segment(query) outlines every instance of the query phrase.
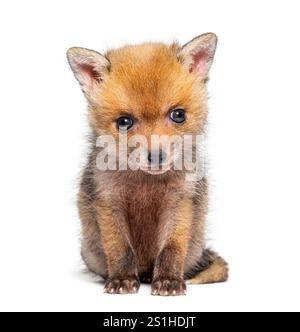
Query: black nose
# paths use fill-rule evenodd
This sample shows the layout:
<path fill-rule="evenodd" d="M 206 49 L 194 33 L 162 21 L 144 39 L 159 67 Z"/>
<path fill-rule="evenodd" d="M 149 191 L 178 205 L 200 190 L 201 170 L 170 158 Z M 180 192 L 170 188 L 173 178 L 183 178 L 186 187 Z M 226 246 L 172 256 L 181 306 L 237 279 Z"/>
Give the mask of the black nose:
<path fill-rule="evenodd" d="M 157 164 L 155 165 L 161 164 L 166 160 L 167 156 L 168 155 L 164 152 L 160 150 L 159 152 L 155 153 L 149 153 L 148 156 L 148 160 L 150 164 Z"/>

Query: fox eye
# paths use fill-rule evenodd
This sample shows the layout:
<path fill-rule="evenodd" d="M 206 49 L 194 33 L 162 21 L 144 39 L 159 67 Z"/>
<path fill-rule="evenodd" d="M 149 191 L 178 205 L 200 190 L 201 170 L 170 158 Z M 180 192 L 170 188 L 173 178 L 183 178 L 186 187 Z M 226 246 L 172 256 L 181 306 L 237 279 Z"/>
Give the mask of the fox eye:
<path fill-rule="evenodd" d="M 170 116 L 171 120 L 174 122 L 180 124 L 178 123 L 183 123 L 186 119 L 185 110 L 183 109 L 178 109 L 180 108 L 176 109 L 175 109 L 171 111 Z"/>
<path fill-rule="evenodd" d="M 134 122 L 132 118 L 128 116 L 121 116 L 117 121 L 117 126 L 119 130 L 120 131 L 124 132 L 128 130 L 133 126 Z"/>

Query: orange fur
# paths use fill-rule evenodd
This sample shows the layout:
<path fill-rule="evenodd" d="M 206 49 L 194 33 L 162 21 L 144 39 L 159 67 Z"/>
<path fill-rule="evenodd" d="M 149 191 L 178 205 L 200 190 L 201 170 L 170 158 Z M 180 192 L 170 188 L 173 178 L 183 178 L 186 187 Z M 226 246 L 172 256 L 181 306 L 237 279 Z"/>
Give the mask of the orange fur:
<path fill-rule="evenodd" d="M 127 135 L 139 134 L 148 137 L 152 134 L 160 134 L 171 135 L 181 133 L 194 133 L 205 122 L 207 112 L 205 83 L 195 75 L 191 75 L 178 61 L 175 55 L 179 47 L 174 45 L 170 47 L 166 45 L 153 43 L 127 47 L 114 51 L 107 52 L 107 57 L 111 64 L 110 74 L 105 82 L 95 91 L 94 100 L 91 110 L 91 124 L 99 134 L 118 134 L 114 121 L 122 114 L 130 114 L 140 121 L 136 129 L 130 131 Z M 170 109 L 181 106 L 188 111 L 189 121 L 179 128 L 169 125 L 165 119 Z"/>

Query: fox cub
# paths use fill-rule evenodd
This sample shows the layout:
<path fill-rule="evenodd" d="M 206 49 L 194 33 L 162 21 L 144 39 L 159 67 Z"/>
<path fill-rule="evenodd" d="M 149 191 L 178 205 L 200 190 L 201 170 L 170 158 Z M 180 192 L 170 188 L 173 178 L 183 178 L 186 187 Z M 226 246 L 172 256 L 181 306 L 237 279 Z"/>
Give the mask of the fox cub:
<path fill-rule="evenodd" d="M 227 281 L 228 276 L 227 263 L 214 252 L 206 248 L 204 236 L 205 222 L 208 206 L 208 184 L 201 168 L 189 169 L 185 166 L 175 168 L 175 164 L 183 155 L 176 150 L 180 144 L 171 143 L 168 150 L 161 142 L 155 145 L 151 139 L 158 136 L 183 138 L 189 135 L 193 138 L 203 135 L 207 116 L 207 103 L 206 84 L 216 48 L 217 38 L 212 32 L 197 37 L 181 47 L 176 43 L 169 45 L 158 43 L 148 43 L 111 50 L 104 55 L 94 51 L 77 47 L 69 49 L 67 55 L 70 66 L 88 102 L 91 133 L 91 148 L 87 165 L 83 173 L 78 198 L 79 213 L 82 225 L 82 257 L 88 268 L 105 279 L 105 292 L 112 294 L 137 293 L 141 282 L 151 283 L 152 295 L 186 295 L 186 282 L 203 284 Z M 191 155 L 195 157 L 197 148 L 193 139 L 188 145 Z M 100 137 L 109 137 L 115 145 L 102 145 Z M 121 166 L 120 153 L 125 151 L 127 167 Z M 142 137 L 141 141 L 135 145 L 129 142 L 135 137 Z M 103 161 L 109 159 L 109 165 L 103 168 Z M 138 149 L 138 157 L 129 158 Z M 128 142 L 121 147 L 124 136 Z M 111 161 L 115 161 L 116 167 L 111 167 Z M 107 156 L 101 160 L 104 150 Z"/>

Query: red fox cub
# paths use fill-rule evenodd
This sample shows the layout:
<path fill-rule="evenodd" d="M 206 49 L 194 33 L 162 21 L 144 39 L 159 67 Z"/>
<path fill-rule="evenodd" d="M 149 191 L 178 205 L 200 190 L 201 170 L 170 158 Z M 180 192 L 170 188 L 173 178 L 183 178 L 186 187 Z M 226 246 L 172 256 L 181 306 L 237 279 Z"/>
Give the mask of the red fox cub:
<path fill-rule="evenodd" d="M 69 49 L 67 55 L 69 63 L 88 102 L 91 146 L 88 162 L 82 175 L 78 204 L 82 228 L 82 257 L 88 268 L 105 279 L 105 292 L 112 294 L 137 293 L 141 282 L 151 283 L 152 295 L 186 295 L 186 282 L 203 284 L 227 281 L 228 271 L 226 262 L 214 252 L 205 247 L 205 222 L 208 206 L 208 185 L 203 168 L 196 167 L 199 163 L 190 160 L 203 158 L 198 148 L 198 138 L 203 136 L 207 117 L 207 104 L 206 83 L 216 48 L 217 38 L 212 32 L 197 37 L 181 47 L 177 44 L 148 43 L 111 50 L 104 55 L 94 51 L 77 47 Z M 160 139 L 155 144 L 156 137 L 163 137 L 170 144 L 166 144 Z"/>

